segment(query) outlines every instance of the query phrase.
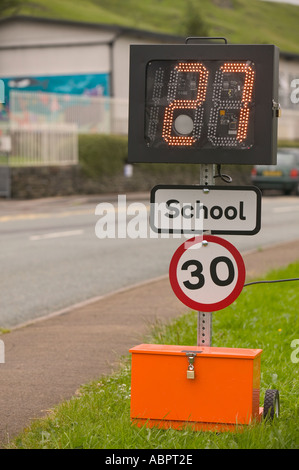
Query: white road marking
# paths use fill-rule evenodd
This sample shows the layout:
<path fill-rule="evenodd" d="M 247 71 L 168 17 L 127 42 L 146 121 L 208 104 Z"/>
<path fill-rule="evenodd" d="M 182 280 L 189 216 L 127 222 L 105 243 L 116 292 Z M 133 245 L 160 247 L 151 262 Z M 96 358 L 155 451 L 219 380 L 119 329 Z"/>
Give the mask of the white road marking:
<path fill-rule="evenodd" d="M 81 235 L 83 232 L 83 230 L 72 230 L 74 231 L 55 232 L 39 235 L 33 235 L 28 238 L 32 241 L 34 241 L 46 239 L 50 239 L 66 237 L 73 236 Z"/>

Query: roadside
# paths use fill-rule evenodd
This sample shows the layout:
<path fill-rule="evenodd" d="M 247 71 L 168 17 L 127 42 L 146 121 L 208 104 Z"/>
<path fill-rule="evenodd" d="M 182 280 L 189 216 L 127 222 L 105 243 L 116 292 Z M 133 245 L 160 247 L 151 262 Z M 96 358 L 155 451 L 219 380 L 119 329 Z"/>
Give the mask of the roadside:
<path fill-rule="evenodd" d="M 102 297 L 99 300 L 78 305 L 75 309 L 66 309 L 58 314 L 13 330 L 9 333 L 1 336 L 5 346 L 5 364 L 0 364 L 1 378 L 0 409 L 0 442 L 3 446 L 33 420 L 45 415 L 52 407 L 74 395 L 79 386 L 105 374 L 109 374 L 117 364 L 120 356 L 128 353 L 129 348 L 140 343 L 149 326 L 158 321 L 166 321 L 178 316 L 186 311 L 186 307 L 180 303 L 173 293 L 167 276 Z M 247 280 L 264 275 L 267 271 L 288 265 L 299 258 L 299 239 L 292 242 L 249 252 L 243 256 L 247 273 Z"/>
<path fill-rule="evenodd" d="M 74 210 L 88 206 L 93 205 L 93 212 L 98 203 L 103 202 L 116 202 L 118 194 L 110 193 L 112 194 L 105 194 L 81 196 L 62 196 L 34 199 L 12 199 L 8 200 L 0 198 L 0 222 L 2 217 L 26 216 L 28 214 L 32 214 L 36 215 L 41 214 L 47 214 L 63 212 L 70 210 Z M 128 201 L 149 200 L 149 192 L 134 192 L 125 194 Z"/>

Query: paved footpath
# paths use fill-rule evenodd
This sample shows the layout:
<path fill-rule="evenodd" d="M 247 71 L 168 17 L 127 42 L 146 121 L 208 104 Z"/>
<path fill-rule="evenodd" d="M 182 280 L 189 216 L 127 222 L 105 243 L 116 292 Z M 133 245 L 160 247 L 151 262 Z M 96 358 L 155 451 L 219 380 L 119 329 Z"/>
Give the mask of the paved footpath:
<path fill-rule="evenodd" d="M 41 320 L 14 329 L 10 332 L 1 336 L 5 346 L 5 363 L 0 365 L 0 448 L 4 446 L 35 419 L 43 416 L 57 404 L 72 397 L 81 385 L 111 372 L 117 365 L 120 355 L 128 354 L 129 348 L 143 342 L 146 331 L 157 319 L 165 321 L 186 312 L 186 307 L 174 296 L 167 276 L 70 308 Z M 292 242 L 245 254 L 244 258 L 248 280 L 262 275 L 270 269 L 281 267 L 299 259 L 299 240 Z"/>

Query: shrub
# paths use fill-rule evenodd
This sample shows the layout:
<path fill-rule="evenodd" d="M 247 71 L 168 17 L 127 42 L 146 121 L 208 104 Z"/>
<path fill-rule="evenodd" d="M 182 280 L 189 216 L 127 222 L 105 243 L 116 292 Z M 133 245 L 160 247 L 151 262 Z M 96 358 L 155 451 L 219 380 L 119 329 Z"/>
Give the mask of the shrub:
<path fill-rule="evenodd" d="M 110 189 L 117 188 L 119 191 L 122 184 L 125 180 L 123 173 L 124 164 L 128 157 L 128 141 L 127 136 L 123 136 L 92 134 L 90 135 L 79 135 L 79 161 L 82 169 L 88 178 L 103 182 L 108 182 Z M 200 165 L 186 164 L 150 163 L 139 163 L 134 166 L 134 176 L 125 182 L 126 189 L 137 190 L 147 190 L 157 184 L 199 184 L 200 174 Z M 251 166 L 245 165 L 224 165 L 222 172 L 231 175 L 233 179 L 233 184 L 250 184 L 250 174 Z M 215 178 L 215 185 L 227 184 L 222 182 L 220 178 Z"/>
<path fill-rule="evenodd" d="M 79 135 L 79 162 L 84 172 L 90 177 L 95 179 L 101 176 L 109 176 L 118 174 L 123 171 L 123 166 L 127 158 L 127 137 L 123 136 L 107 135 L 94 134 L 90 135 Z"/>

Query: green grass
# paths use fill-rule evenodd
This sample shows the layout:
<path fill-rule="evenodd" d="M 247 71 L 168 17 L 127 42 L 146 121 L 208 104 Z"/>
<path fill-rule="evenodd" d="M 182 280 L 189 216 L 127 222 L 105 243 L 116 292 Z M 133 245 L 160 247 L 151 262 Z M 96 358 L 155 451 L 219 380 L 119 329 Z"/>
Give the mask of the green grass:
<path fill-rule="evenodd" d="M 113 0 L 53 0 L 49 2 L 45 0 L 35 0 L 28 2 L 24 1 L 23 7 L 17 13 L 22 14 L 89 22 L 113 24 L 140 29 L 185 36 L 194 35 L 186 26 L 187 10 L 193 4 L 194 18 L 198 13 L 206 25 L 210 36 L 226 36 L 230 43 L 257 43 L 276 44 L 281 50 L 290 52 L 299 53 L 299 44 L 297 40 L 299 16 L 299 7 L 293 5 L 272 3 L 259 0 L 233 0 L 222 2 L 230 7 L 219 7 L 220 1 L 212 0 L 191 1 L 171 0 Z"/>
<path fill-rule="evenodd" d="M 298 377 L 299 363 L 291 359 L 292 352 L 299 360 L 299 354 L 290 346 L 293 340 L 299 338 L 298 304 L 299 298 L 297 281 L 271 284 L 262 284 L 244 287 L 243 292 L 231 306 L 213 315 L 213 346 L 234 347 L 262 348 L 261 377 L 261 407 L 266 389 L 274 388 L 279 390 L 281 401 L 281 416 L 272 422 L 263 421 L 259 424 L 247 427 L 242 433 L 229 433 L 195 432 L 187 428 L 182 431 L 139 428 L 130 425 L 130 356 L 123 358 L 119 371 L 110 376 L 102 377 L 95 381 L 82 387 L 74 397 L 51 411 L 48 417 L 37 421 L 27 429 L 11 444 L 11 448 L 56 449 L 66 448 L 103 449 L 201 449 L 205 448 L 232 449 L 299 449 L 298 408 Z M 197 314 L 193 312 L 179 318 L 167 325 L 156 325 L 145 339 L 148 343 L 192 345 L 196 345 Z M 298 277 L 299 261 L 282 270 L 271 272 L 265 279 L 277 279 Z"/>
<path fill-rule="evenodd" d="M 298 140 L 292 141 L 285 140 L 281 140 L 279 141 L 278 142 L 278 147 L 282 148 L 285 147 L 298 148 L 299 146 L 299 142 Z"/>

